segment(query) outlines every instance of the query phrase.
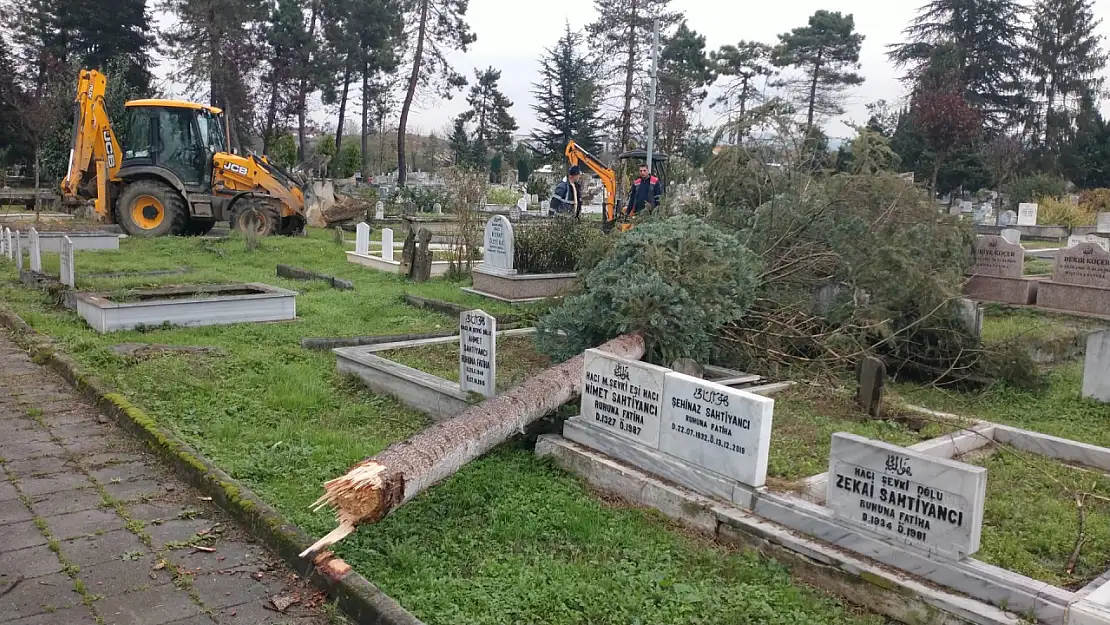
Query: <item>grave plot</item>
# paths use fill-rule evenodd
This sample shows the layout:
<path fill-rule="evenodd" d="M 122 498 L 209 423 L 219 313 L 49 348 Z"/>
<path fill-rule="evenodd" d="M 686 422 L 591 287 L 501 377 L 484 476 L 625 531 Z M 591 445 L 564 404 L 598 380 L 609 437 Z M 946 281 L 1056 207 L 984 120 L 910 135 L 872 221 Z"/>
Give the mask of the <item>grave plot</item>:
<path fill-rule="evenodd" d="M 1042 282 L 1039 289 L 1037 300 L 1038 305 L 1045 308 L 1101 315 L 1110 314 L 1110 252 L 1100 245 L 1092 242 L 1086 242 L 1057 251 L 1055 270 L 1051 280 Z"/>
<path fill-rule="evenodd" d="M 77 313 L 99 332 L 111 332 L 152 326 L 171 325 L 188 327 L 253 322 L 292 320 L 296 318 L 295 292 L 259 283 L 245 284 L 204 285 L 135 290 L 116 293 L 100 293 L 80 292 L 75 295 Z"/>
<path fill-rule="evenodd" d="M 349 262 L 391 273 L 401 273 L 407 276 L 415 261 L 417 254 L 430 254 L 431 261 L 428 267 L 428 277 L 439 277 L 447 273 L 451 265 L 450 260 L 452 247 L 444 243 L 433 243 L 430 230 L 428 239 L 421 248 L 416 236 L 405 237 L 403 229 L 395 232 L 392 228 L 382 228 L 373 239 L 370 225 L 361 222 L 356 228 L 356 246 L 354 251 L 346 251 L 346 257 Z M 378 254 L 372 253 L 372 248 L 377 248 Z"/>
<path fill-rule="evenodd" d="M 988 236 L 977 237 L 973 250 L 973 264 L 969 272 L 969 278 L 964 291 L 967 296 L 974 299 L 1024 305 L 1034 304 L 1037 300 L 1037 291 L 1040 281 L 1025 276 L 1025 251 L 1020 244 L 1013 243 L 1000 236 Z"/>

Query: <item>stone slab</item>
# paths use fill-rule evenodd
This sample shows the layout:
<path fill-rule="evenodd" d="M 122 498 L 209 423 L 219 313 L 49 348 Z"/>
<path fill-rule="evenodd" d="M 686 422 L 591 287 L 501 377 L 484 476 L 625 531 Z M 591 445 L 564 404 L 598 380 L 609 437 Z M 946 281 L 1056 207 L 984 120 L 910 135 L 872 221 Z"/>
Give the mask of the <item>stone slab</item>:
<path fill-rule="evenodd" d="M 1011 243 L 1001 236 L 988 235 L 977 238 L 973 246 L 972 253 L 973 265 L 967 272 L 973 276 L 985 276 L 1018 279 L 1022 278 L 1024 274 L 1024 250 L 1020 245 Z"/>
<path fill-rule="evenodd" d="M 1105 403 L 1110 403 L 1110 330 L 1102 330 L 1088 335 L 1086 346 L 1082 392 L 1084 397 L 1092 398 Z"/>
<path fill-rule="evenodd" d="M 616 357 L 594 349 L 585 351 L 584 359 L 580 415 L 583 420 L 613 433 L 653 448 L 658 448 L 662 414 L 662 403 L 666 376 L 669 370 L 658 366 Z"/>
<path fill-rule="evenodd" d="M 1102 288 L 1058 283 L 1054 281 L 1042 281 L 1037 289 L 1036 303 L 1039 307 L 1069 312 L 1083 313 L 1103 316 L 1110 315 L 1110 288 Z"/>
<path fill-rule="evenodd" d="M 2 531 L 3 541 L 0 545 L 0 551 L 14 551 L 45 544 L 49 542 L 32 521 L 24 521 L 9 524 L 4 526 Z"/>
<path fill-rule="evenodd" d="M 1015 279 L 985 276 L 971 276 L 965 284 L 963 293 L 968 297 L 976 300 L 1024 305 L 1030 305 L 1037 303 L 1042 281 L 1034 278 L 1025 278 Z"/>
<path fill-rule="evenodd" d="M 97 508 L 61 515 L 53 516 L 45 519 L 52 536 L 60 540 L 66 540 L 89 535 L 100 535 L 115 530 L 124 528 L 124 521 L 112 511 Z"/>
<path fill-rule="evenodd" d="M 574 286 L 578 277 L 576 273 L 542 274 L 522 274 L 504 275 L 488 272 L 480 264 L 472 273 L 472 287 L 464 288 L 463 290 L 501 301 L 516 303 L 535 301 L 566 295 Z"/>
<path fill-rule="evenodd" d="M 44 544 L 20 550 L 0 552 L 0 588 L 10 583 L 21 575 L 26 579 L 30 579 L 62 571 L 62 566 L 56 555 Z"/>
<path fill-rule="evenodd" d="M 77 605 L 70 608 L 58 610 L 8 622 L 4 625 L 97 625 L 95 618 L 85 605 Z"/>
<path fill-rule="evenodd" d="M 986 491 L 986 469 L 946 459 L 934 457 L 890 444 L 845 433 L 833 434 L 830 452 L 828 486 L 825 505 L 840 519 L 883 537 L 930 554 L 937 554 L 958 560 L 975 553 L 979 548 Z"/>
<path fill-rule="evenodd" d="M 1072 247 L 1059 250 L 1056 255 L 1056 264 L 1052 282 L 1060 284 L 1067 284 L 1105 288 L 1110 288 L 1110 251 L 1106 251 L 1102 246 L 1091 242 L 1085 242 Z"/>
<path fill-rule="evenodd" d="M 145 592 L 105 598 L 95 604 L 98 612 L 108 623 L 115 625 L 163 625 L 200 614 L 201 610 L 186 591 L 178 589 L 173 585 L 162 585 Z"/>
<path fill-rule="evenodd" d="M 659 450 L 678 459 L 728 477 L 754 488 L 762 487 L 765 483 L 771 433 L 774 400 L 744 391 L 734 389 L 679 373 L 666 373 Z"/>
<path fill-rule="evenodd" d="M 38 578 L 32 583 L 21 583 L 0 598 L 0 622 L 12 621 L 18 619 L 48 613 L 70 607 L 80 603 L 82 597 L 75 591 L 73 581 L 66 575 L 58 573 Z"/>

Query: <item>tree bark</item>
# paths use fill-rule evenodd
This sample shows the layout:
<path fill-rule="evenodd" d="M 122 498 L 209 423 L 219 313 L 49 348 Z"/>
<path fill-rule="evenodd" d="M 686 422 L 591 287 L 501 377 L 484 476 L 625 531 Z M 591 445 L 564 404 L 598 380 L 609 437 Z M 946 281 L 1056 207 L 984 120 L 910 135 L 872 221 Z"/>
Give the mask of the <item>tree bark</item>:
<path fill-rule="evenodd" d="M 306 118 L 307 96 L 309 89 L 309 81 L 308 77 L 303 77 L 300 84 L 300 88 L 298 96 L 298 159 L 299 163 L 303 163 L 305 159 L 306 127 Z M 310 39 L 314 38 L 318 7 L 318 1 L 314 1 L 312 4 L 308 34 Z M 309 67 L 300 68 L 305 72 L 310 72 Z M 308 64 L 311 68 L 311 55 L 308 60 Z"/>
<path fill-rule="evenodd" d="M 41 140 L 36 142 L 34 149 L 34 170 L 35 186 L 34 209 L 36 223 L 40 218 L 41 205 L 40 190 L 40 173 L 41 151 Z"/>
<path fill-rule="evenodd" d="M 419 24 L 417 34 L 417 42 L 414 53 L 412 69 L 398 124 L 397 148 L 398 152 L 398 165 L 397 178 L 399 187 L 404 187 L 407 179 L 406 144 L 407 123 L 419 79 L 427 27 L 430 0 L 422 0 Z"/>
<path fill-rule="evenodd" d="M 273 136 L 276 120 L 278 93 L 278 75 L 275 71 L 271 81 L 271 90 L 263 137 L 263 154 L 268 154 L 270 148 L 273 144 Z"/>
<path fill-rule="evenodd" d="M 338 527 L 299 555 L 304 557 L 336 543 L 354 532 L 358 525 L 375 523 L 434 484 L 454 474 L 467 464 L 523 430 L 527 426 L 580 395 L 584 357 L 580 355 L 571 360 L 543 371 L 507 392 L 475 406 L 446 421 L 435 424 L 409 439 L 392 445 L 377 455 L 359 462 L 344 475 L 325 483 L 325 494 L 313 505 L 316 510 L 329 506 L 336 509 Z M 641 336 L 624 335 L 606 343 L 600 350 L 625 358 L 640 359 L 646 347 Z"/>
<path fill-rule="evenodd" d="M 819 76 L 822 63 L 822 57 L 823 53 L 819 52 L 814 68 L 814 72 L 810 88 L 809 103 L 807 119 L 806 134 L 806 141 L 810 138 L 814 122 L 817 91 L 819 80 Z"/>
<path fill-rule="evenodd" d="M 370 176 L 369 133 L 369 120 L 368 111 L 370 104 L 369 83 L 368 74 L 369 70 L 368 66 L 364 66 L 363 70 L 362 93 L 362 117 L 361 140 L 362 178 L 364 182 L 369 181 Z"/>
<path fill-rule="evenodd" d="M 332 160 L 333 168 L 333 174 L 338 177 L 341 160 L 342 136 L 344 122 L 345 110 L 350 85 L 351 63 L 350 53 L 348 55 L 345 64 L 342 92 L 340 102 L 335 142 L 335 155 Z"/>

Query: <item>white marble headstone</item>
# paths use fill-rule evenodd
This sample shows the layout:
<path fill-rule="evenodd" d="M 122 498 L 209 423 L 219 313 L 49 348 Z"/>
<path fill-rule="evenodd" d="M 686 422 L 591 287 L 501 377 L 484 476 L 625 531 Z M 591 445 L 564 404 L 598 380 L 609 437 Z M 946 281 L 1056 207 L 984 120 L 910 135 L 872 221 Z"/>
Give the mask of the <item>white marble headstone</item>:
<path fill-rule="evenodd" d="M 1001 236 L 1008 242 L 1015 245 L 1020 245 L 1021 241 L 1021 231 L 1014 229 L 1003 229 L 1001 232 Z"/>
<path fill-rule="evenodd" d="M 60 281 L 65 285 L 71 288 L 75 288 L 75 261 L 74 246 L 72 241 L 69 236 L 63 236 L 60 253 Z"/>
<path fill-rule="evenodd" d="M 659 446 L 665 378 L 669 370 L 658 366 L 616 357 L 592 348 L 584 353 L 583 380 L 580 414 L 583 421 L 617 435 L 655 448 Z"/>
<path fill-rule="evenodd" d="M 514 234 L 511 222 L 505 217 L 501 215 L 496 215 L 487 222 L 484 234 L 484 243 L 482 269 L 491 273 L 515 274 L 514 263 Z"/>
<path fill-rule="evenodd" d="M 774 401 L 769 398 L 734 389 L 676 372 L 666 373 L 659 447 L 660 451 L 685 461 L 729 477 L 757 489 L 765 484 L 771 432 Z"/>
<path fill-rule="evenodd" d="M 384 220 L 384 202 L 379 200 L 375 206 L 375 220 Z"/>
<path fill-rule="evenodd" d="M 933 457 L 901 447 L 845 433 L 833 434 L 830 452 L 826 506 L 841 520 L 879 535 L 893 543 L 900 543 L 931 554 L 958 560 L 974 554 L 979 549 L 986 489 L 987 469 L 947 459 Z"/>
<path fill-rule="evenodd" d="M 523 212 L 528 210 L 528 196 L 523 196 L 517 201 L 516 206 L 518 210 Z"/>
<path fill-rule="evenodd" d="M 539 196 L 536 194 L 532 194 L 531 197 L 531 204 L 539 204 Z"/>
<path fill-rule="evenodd" d="M 24 268 L 23 255 L 23 250 L 22 239 L 20 231 L 16 230 L 13 235 L 13 240 L 15 248 L 15 258 L 17 267 L 21 272 Z"/>
<path fill-rule="evenodd" d="M 1096 228 L 1096 232 L 1103 234 L 1110 234 L 1110 212 L 1101 212 L 1097 214 Z"/>
<path fill-rule="evenodd" d="M 438 203 L 438 202 L 433 205 L 433 212 L 436 214 L 442 214 L 443 211 L 442 204 Z"/>
<path fill-rule="evenodd" d="M 1017 219 L 1017 213 L 1011 210 L 1007 210 L 1000 214 L 998 224 L 1000 226 L 1006 227 L 1016 225 Z"/>
<path fill-rule="evenodd" d="M 14 258 L 14 250 L 13 245 L 12 232 L 10 228 L 6 227 L 4 229 L 5 249 L 5 253 L 9 260 Z"/>
<path fill-rule="evenodd" d="M 463 391 L 473 391 L 488 397 L 494 397 L 496 393 L 496 318 L 479 309 L 460 313 L 460 346 L 459 350 L 460 370 L 459 384 Z"/>
<path fill-rule="evenodd" d="M 521 220 L 521 210 L 518 205 L 515 204 L 510 207 L 509 212 L 509 220 L 513 222 Z"/>
<path fill-rule="evenodd" d="M 1067 242 L 1067 247 L 1069 248 L 1074 247 L 1083 243 L 1087 242 L 1085 237 L 1083 237 L 1076 235 L 1069 235 Z"/>
<path fill-rule="evenodd" d="M 1018 208 L 1017 221 L 1017 225 L 1022 226 L 1033 226 L 1037 225 L 1038 210 L 1039 208 L 1038 204 L 1034 203 L 1021 203 Z"/>
<path fill-rule="evenodd" d="M 382 228 L 382 256 L 383 260 L 390 261 L 394 261 L 394 241 L 392 228 Z"/>
<path fill-rule="evenodd" d="M 29 232 L 29 245 L 30 265 L 31 271 L 38 273 L 42 273 L 41 250 L 41 244 L 39 234 L 35 228 L 31 228 Z"/>
<path fill-rule="evenodd" d="M 1082 391 L 1083 396 L 1106 403 L 1110 403 L 1110 330 L 1101 330 L 1088 335 L 1087 339 L 1084 368 Z"/>
<path fill-rule="evenodd" d="M 10 245 L 10 237 L 8 233 L 8 229 L 4 228 L 3 230 L 0 230 L 0 255 L 10 257 L 8 250 Z"/>
<path fill-rule="evenodd" d="M 356 254 L 363 255 L 369 255 L 370 247 L 371 229 L 369 225 L 364 222 L 360 222 L 356 227 Z"/>

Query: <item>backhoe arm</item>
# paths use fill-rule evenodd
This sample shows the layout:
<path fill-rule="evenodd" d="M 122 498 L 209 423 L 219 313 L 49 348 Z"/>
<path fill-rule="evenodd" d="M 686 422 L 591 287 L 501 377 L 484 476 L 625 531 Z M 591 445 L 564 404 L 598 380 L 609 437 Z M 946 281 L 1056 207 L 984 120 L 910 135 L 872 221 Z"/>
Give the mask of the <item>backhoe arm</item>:
<path fill-rule="evenodd" d="M 63 199 L 74 200 L 91 197 L 96 197 L 96 212 L 102 217 L 107 217 L 109 201 L 107 194 L 107 182 L 117 176 L 121 166 L 122 156 L 119 143 L 111 126 L 104 101 L 106 80 L 103 74 L 95 70 L 81 70 L 79 77 L 77 92 L 74 104 L 74 125 L 68 171 L 61 184 Z M 96 186 L 95 194 L 89 192 L 85 187 L 95 180 Z"/>
<path fill-rule="evenodd" d="M 616 179 L 614 171 L 602 164 L 600 160 L 572 140 L 567 143 L 565 154 L 571 166 L 585 166 L 600 178 L 606 191 L 605 208 L 605 221 L 613 221 L 615 217 L 616 195 Z"/>

